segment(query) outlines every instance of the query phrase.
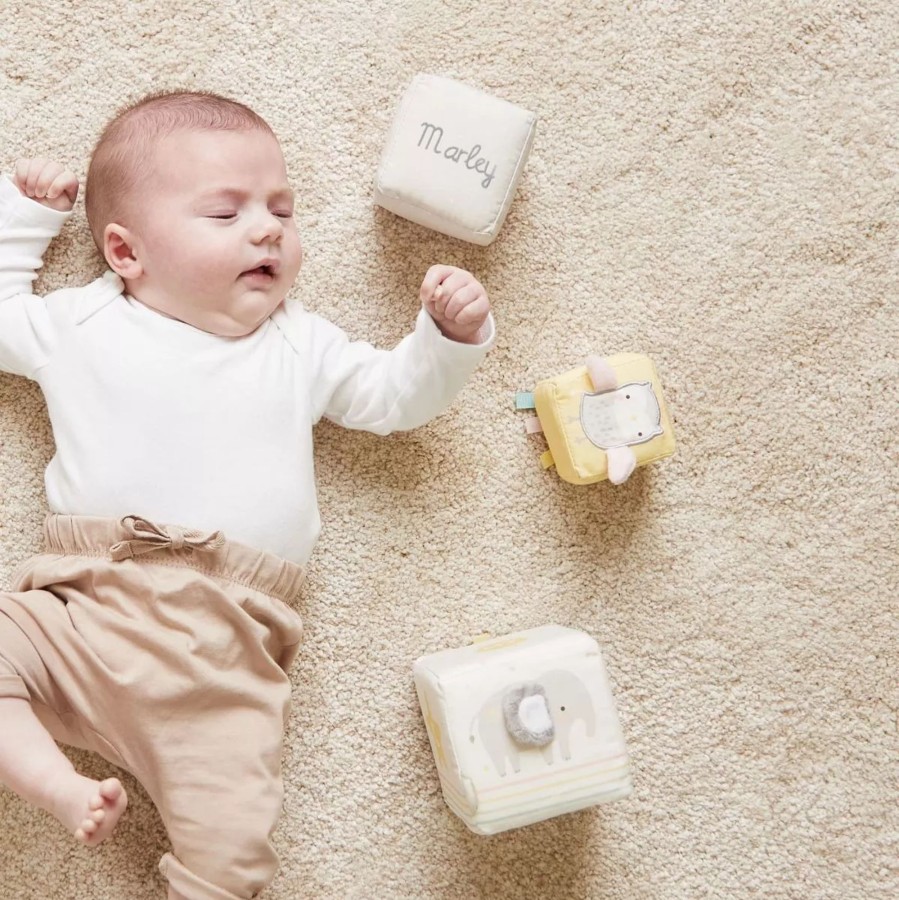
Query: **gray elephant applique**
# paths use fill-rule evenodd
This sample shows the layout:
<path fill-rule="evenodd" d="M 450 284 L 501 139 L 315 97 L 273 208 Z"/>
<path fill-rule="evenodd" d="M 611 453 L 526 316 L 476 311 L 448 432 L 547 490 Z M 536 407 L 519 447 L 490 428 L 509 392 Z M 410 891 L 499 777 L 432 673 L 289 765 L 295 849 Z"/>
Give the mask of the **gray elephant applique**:
<path fill-rule="evenodd" d="M 496 693 L 484 702 L 470 729 L 470 742 L 475 743 L 479 738 L 500 777 L 506 777 L 508 761 L 515 773 L 520 772 L 520 755 L 523 750 L 539 748 L 546 764 L 554 763 L 554 746 L 558 745 L 562 760 L 571 759 L 570 734 L 574 723 L 580 720 L 585 723 L 587 736 L 596 734 L 596 716 L 591 695 L 582 680 L 567 670 L 552 670 L 539 675 L 531 681 L 511 685 Z"/>

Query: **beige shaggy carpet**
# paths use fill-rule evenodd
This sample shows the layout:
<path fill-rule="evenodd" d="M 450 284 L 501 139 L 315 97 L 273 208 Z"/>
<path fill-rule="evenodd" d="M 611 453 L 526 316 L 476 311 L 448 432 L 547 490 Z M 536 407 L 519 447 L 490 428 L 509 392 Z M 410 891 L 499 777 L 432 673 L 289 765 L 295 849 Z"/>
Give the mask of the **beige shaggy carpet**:
<path fill-rule="evenodd" d="M 7 172 L 18 155 L 49 155 L 71 164 L 82 178 L 99 127 L 117 107 L 151 89 L 187 87 L 219 91 L 254 105 L 279 134 L 299 197 L 299 222 L 308 257 L 293 294 L 358 337 L 391 346 L 411 327 L 423 272 L 436 261 L 470 268 L 490 290 L 498 327 L 498 345 L 447 415 L 414 432 L 384 438 L 319 426 L 316 457 L 324 524 L 303 603 L 308 642 L 291 675 L 296 689 L 285 757 L 286 804 L 276 838 L 283 865 L 267 900 L 421 900 L 782 898 L 883 900 L 899 896 L 897 689 L 897 347 L 899 26 L 891 0 L 602 2 L 217 0 L 209 2 L 0 2 L 0 168 Z M 581 628 L 601 642 L 632 758 L 635 792 L 625 800 L 490 838 L 475 836 L 445 807 L 411 679 L 411 663 L 423 653 L 550 622 Z M 507 222 L 494 245 L 479 249 L 396 218 L 371 204 L 374 173 L 396 101 L 418 71 L 454 76 L 538 113 L 534 147 Z M 538 466 L 542 437 L 525 435 L 512 394 L 576 365 L 593 352 L 644 351 L 656 360 L 676 422 L 678 453 L 619 486 L 570 486 Z M 123 775 L 132 801 L 112 840 L 94 852 L 77 846 L 53 819 L 0 790 L 0 899 L 5 900 L 159 900 L 165 891 L 155 865 L 168 845 L 156 811 L 134 779 Z M 31 381 L 0 375 L 0 584 L 39 544 L 52 439 L 42 396 Z M 49 252 L 37 291 L 85 282 L 102 269 L 79 211 Z M 76 765 L 96 777 L 110 770 L 99 758 L 75 752 Z"/>

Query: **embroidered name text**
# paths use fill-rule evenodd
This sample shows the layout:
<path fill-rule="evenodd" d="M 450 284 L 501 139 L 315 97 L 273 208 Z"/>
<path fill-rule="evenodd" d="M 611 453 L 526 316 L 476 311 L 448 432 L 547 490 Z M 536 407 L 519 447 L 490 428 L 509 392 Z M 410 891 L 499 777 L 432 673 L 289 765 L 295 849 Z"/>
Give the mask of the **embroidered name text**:
<path fill-rule="evenodd" d="M 422 133 L 418 143 L 419 148 L 427 137 L 424 149 L 429 150 L 434 142 L 433 152 L 457 163 L 464 160 L 465 168 L 473 170 L 485 176 L 481 182 L 481 186 L 485 189 L 489 187 L 496 173 L 496 163 L 490 171 L 490 161 L 478 155 L 482 149 L 480 144 L 476 144 L 468 151 L 460 147 L 454 146 L 449 146 L 442 150 L 440 145 L 444 135 L 443 128 L 428 122 L 422 122 Z"/>

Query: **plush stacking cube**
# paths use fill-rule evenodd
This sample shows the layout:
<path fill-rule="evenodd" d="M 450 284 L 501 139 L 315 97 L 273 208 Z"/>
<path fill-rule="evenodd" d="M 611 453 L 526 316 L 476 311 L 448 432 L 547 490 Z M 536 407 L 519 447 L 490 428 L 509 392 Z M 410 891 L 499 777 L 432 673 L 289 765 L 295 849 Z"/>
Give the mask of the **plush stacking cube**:
<path fill-rule="evenodd" d="M 414 679 L 445 799 L 450 808 L 477 834 L 492 834 L 626 796 L 631 792 L 629 762 L 608 679 L 596 640 L 581 631 L 555 625 L 548 625 L 421 657 L 414 665 Z"/>
<path fill-rule="evenodd" d="M 509 209 L 533 141 L 536 119 L 533 113 L 464 83 L 440 76 L 421 74 L 415 76 L 401 99 L 385 145 L 376 178 L 374 202 L 396 214 L 437 231 L 480 245 L 490 244 L 497 235 Z"/>
<path fill-rule="evenodd" d="M 534 392 L 536 412 L 549 446 L 542 458 L 544 467 L 555 465 L 559 476 L 570 483 L 585 484 L 609 478 L 609 448 L 625 446 L 634 454 L 636 467 L 673 455 L 675 448 L 674 430 L 656 367 L 648 356 L 636 353 L 622 353 L 608 357 L 606 362 L 617 379 L 617 387 L 597 392 L 584 365 L 538 383 Z"/>

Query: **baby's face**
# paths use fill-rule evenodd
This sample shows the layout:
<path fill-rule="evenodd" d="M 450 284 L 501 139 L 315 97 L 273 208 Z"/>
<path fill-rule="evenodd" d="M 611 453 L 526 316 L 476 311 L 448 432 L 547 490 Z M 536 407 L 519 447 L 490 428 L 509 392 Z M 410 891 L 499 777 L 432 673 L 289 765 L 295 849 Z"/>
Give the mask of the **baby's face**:
<path fill-rule="evenodd" d="M 156 149 L 152 174 L 140 195 L 134 224 L 135 254 L 141 263 L 142 275 L 127 284 L 131 294 L 151 308 L 208 332 L 225 336 L 242 336 L 253 332 L 280 304 L 297 277 L 303 254 L 293 214 L 293 193 L 288 184 L 284 160 L 278 141 L 267 131 L 202 131 L 180 130 L 162 139 Z"/>

